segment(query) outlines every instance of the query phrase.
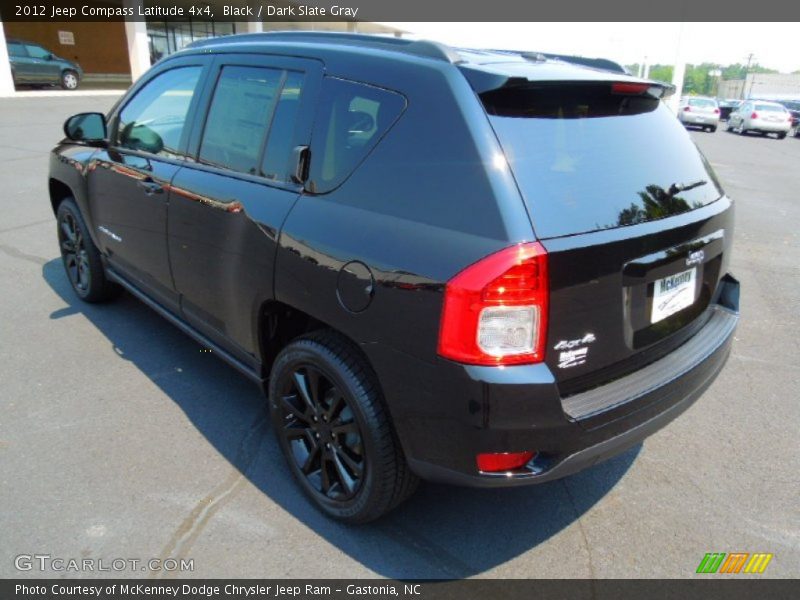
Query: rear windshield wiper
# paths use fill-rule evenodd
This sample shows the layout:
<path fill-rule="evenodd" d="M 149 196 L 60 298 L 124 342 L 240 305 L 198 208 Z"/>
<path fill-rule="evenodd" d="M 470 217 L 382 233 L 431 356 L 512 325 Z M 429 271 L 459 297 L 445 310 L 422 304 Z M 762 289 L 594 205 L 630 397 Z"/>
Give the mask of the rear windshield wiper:
<path fill-rule="evenodd" d="M 679 193 L 700 187 L 707 184 L 707 180 L 699 180 L 689 184 L 678 184 L 672 183 L 668 189 L 668 196 L 674 196 Z"/>

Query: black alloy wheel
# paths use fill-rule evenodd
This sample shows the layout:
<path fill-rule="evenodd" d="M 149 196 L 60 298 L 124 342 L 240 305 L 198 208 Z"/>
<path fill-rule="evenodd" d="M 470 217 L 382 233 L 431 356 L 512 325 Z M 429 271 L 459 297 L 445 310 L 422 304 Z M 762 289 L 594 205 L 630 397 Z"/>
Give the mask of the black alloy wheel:
<path fill-rule="evenodd" d="M 82 296 L 88 293 L 91 283 L 91 273 L 88 255 L 83 234 L 75 216 L 70 212 L 65 211 L 59 218 L 58 237 L 65 268 L 74 289 Z"/>
<path fill-rule="evenodd" d="M 344 394 L 332 380 L 316 366 L 301 363 L 294 366 L 284 380 L 280 395 L 278 409 L 282 416 L 283 425 L 281 433 L 294 461 L 294 465 L 305 478 L 311 488 L 329 500 L 344 502 L 353 498 L 360 488 L 366 465 L 362 437 L 359 426 Z"/>
<path fill-rule="evenodd" d="M 72 288 L 82 300 L 91 303 L 104 301 L 116 297 L 122 288 L 107 279 L 100 253 L 90 236 L 77 206 L 72 198 L 64 198 L 57 207 L 57 235 L 63 264 Z"/>
<path fill-rule="evenodd" d="M 374 371 L 357 344 L 335 331 L 322 329 L 294 339 L 281 350 L 272 365 L 268 393 L 271 418 L 278 442 L 300 487 L 319 509 L 330 517 L 349 523 L 365 523 L 381 517 L 411 495 L 417 487 L 418 478 L 410 471 Z"/>

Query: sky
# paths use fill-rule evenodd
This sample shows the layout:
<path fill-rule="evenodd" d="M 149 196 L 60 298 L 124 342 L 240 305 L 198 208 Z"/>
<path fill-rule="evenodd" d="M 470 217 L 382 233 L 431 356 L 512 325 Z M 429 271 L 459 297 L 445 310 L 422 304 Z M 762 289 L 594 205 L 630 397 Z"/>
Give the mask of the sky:
<path fill-rule="evenodd" d="M 800 69 L 800 31 L 798 23 L 443 23 L 384 23 L 426 38 L 461 47 L 515 49 L 608 58 L 623 64 L 641 63 L 646 59 L 649 64 L 674 64 L 679 51 L 687 63 L 709 62 L 722 64 L 745 63 L 750 52 L 754 55 L 754 61 L 762 66 L 789 73 Z"/>

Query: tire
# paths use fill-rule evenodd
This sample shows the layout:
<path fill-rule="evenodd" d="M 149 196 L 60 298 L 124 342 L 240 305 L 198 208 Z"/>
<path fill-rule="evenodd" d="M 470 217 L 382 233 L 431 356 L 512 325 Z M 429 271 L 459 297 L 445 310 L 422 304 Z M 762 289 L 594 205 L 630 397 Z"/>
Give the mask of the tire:
<path fill-rule="evenodd" d="M 737 133 L 742 136 L 746 136 L 747 135 L 747 131 L 744 127 L 742 122 L 739 127 Z"/>
<path fill-rule="evenodd" d="M 376 377 L 358 350 L 347 340 L 335 332 L 324 330 L 292 341 L 279 353 L 272 368 L 269 385 L 269 404 L 274 429 L 280 446 L 293 474 L 304 491 L 319 509 L 329 516 L 346 523 L 365 523 L 381 517 L 411 495 L 419 480 L 409 469 L 384 403 Z"/>
<path fill-rule="evenodd" d="M 74 90 L 78 88 L 79 84 L 79 78 L 77 72 L 68 69 L 62 72 L 60 82 L 61 87 L 66 90 Z"/>
<path fill-rule="evenodd" d="M 777 134 L 777 138 L 778 140 L 782 140 L 786 138 L 787 136 L 788 135 L 784 132 L 782 132 Z"/>
<path fill-rule="evenodd" d="M 708 131 L 711 133 L 715 133 L 717 131 L 717 127 L 716 126 L 712 126 L 708 128 Z"/>
<path fill-rule="evenodd" d="M 90 236 L 77 206 L 71 197 L 60 202 L 57 212 L 58 238 L 62 259 L 67 276 L 74 291 L 84 301 L 90 303 L 102 302 L 113 298 L 118 295 L 121 288 L 106 278 L 100 254 Z"/>

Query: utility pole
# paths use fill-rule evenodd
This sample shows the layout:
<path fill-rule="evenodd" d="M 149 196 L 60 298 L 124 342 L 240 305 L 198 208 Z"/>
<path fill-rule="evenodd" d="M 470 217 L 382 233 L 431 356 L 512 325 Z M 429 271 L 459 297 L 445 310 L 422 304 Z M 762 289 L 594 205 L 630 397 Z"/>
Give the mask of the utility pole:
<path fill-rule="evenodd" d="M 747 57 L 747 63 L 745 69 L 745 77 L 742 86 L 740 99 L 745 100 L 745 88 L 747 84 L 747 80 L 750 70 L 752 62 L 754 58 L 754 54 L 750 53 Z"/>

